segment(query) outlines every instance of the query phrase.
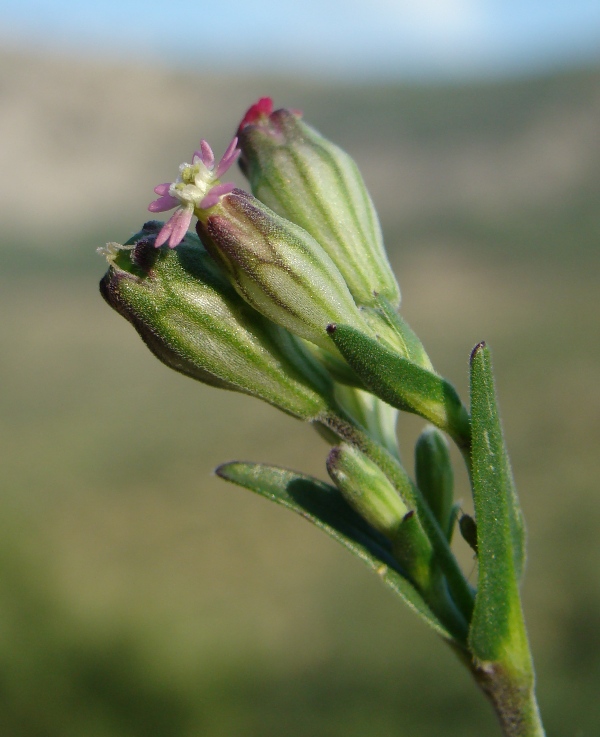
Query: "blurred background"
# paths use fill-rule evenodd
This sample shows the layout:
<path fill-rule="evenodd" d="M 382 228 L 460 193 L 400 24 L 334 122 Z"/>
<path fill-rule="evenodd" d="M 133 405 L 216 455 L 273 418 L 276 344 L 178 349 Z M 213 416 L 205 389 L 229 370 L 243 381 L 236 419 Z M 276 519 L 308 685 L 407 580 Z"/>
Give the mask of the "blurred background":
<path fill-rule="evenodd" d="M 96 288 L 107 266 L 94 247 L 128 238 L 145 220 L 154 185 L 171 180 L 203 136 L 222 154 L 246 108 L 262 94 L 305 112 L 305 119 L 349 151 L 359 163 L 381 216 L 386 242 L 403 291 L 403 314 L 422 338 L 436 367 L 466 396 L 468 351 L 482 338 L 492 347 L 505 429 L 529 530 L 529 561 L 524 596 L 548 737 L 598 735 L 600 672 L 600 499 L 598 495 L 600 424 L 599 266 L 600 206 L 600 5 L 594 0 L 497 2 L 485 0 L 245 2 L 36 2 L 0 3 L 0 184 L 2 320 L 0 324 L 0 733 L 7 737 L 366 737 L 480 737 L 497 733 L 492 713 L 452 654 L 359 563 L 302 520 L 210 475 L 217 463 L 232 459 L 277 463 L 324 477 L 325 446 L 312 430 L 249 398 L 204 387 L 170 371 L 152 357 L 129 325 L 105 305 Z M 406 464 L 422 422 L 402 417 L 399 430 Z M 457 496 L 470 508 L 465 478 L 458 473 Z M 461 550 L 468 571 L 472 558 Z"/>

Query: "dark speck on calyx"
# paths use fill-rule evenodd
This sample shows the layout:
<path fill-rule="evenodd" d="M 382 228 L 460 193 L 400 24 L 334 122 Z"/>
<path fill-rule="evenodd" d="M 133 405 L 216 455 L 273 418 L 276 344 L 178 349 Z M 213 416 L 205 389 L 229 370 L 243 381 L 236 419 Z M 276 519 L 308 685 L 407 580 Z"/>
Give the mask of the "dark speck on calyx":
<path fill-rule="evenodd" d="M 142 237 L 135 245 L 131 253 L 131 259 L 133 263 L 145 272 L 149 272 L 156 261 L 159 251 L 154 247 L 155 236 Z"/>
<path fill-rule="evenodd" d="M 478 352 L 486 347 L 486 343 L 485 341 L 481 341 L 476 345 L 475 346 L 472 351 L 470 357 L 470 362 L 472 362 Z"/>

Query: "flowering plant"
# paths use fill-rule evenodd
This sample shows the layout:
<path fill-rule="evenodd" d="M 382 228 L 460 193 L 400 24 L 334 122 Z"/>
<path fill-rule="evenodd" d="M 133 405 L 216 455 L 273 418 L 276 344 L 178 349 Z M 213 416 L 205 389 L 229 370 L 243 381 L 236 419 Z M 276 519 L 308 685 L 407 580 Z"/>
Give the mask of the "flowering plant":
<path fill-rule="evenodd" d="M 331 446 L 325 462 L 332 484 L 289 470 L 252 463 L 227 463 L 216 469 L 219 477 L 247 488 L 306 517 L 357 556 L 451 646 L 493 704 L 505 737 L 539 737 L 544 734 L 535 698 L 533 668 L 518 590 L 525 560 L 524 527 L 499 419 L 489 350 L 483 341 L 474 348 L 470 360 L 470 405 L 467 409 L 451 384 L 435 371 L 421 342 L 399 314 L 400 291 L 386 255 L 375 209 L 354 161 L 306 124 L 297 110 L 274 110 L 270 98 L 263 98 L 249 109 L 219 164 L 204 139 L 174 182 L 157 185 L 150 212 L 175 211 L 167 222 L 150 221 L 124 245 L 112 243 L 101 249 L 110 266 L 101 283 L 101 295 L 132 324 L 151 350 L 165 365 L 207 384 L 253 395 L 304 421 L 313 424 Z M 400 411 L 414 413 L 429 422 L 416 443 L 414 480 L 400 462 L 395 424 Z M 462 514 L 454 502 L 452 469 L 446 435 L 457 445 L 464 459 L 472 486 L 475 518 Z M 450 547 L 456 527 L 473 549 L 478 563 L 477 588 L 470 586 Z M 220 180 L 237 159 L 249 181 L 252 194 Z M 187 232 L 195 217 L 195 233 Z"/>

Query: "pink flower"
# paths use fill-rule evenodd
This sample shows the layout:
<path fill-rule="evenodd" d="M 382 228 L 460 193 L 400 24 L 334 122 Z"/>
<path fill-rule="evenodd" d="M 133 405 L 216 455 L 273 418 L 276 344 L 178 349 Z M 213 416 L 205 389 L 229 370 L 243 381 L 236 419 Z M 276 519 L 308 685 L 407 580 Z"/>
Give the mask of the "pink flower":
<path fill-rule="evenodd" d="M 175 182 L 159 184 L 153 191 L 160 196 L 150 204 L 148 210 L 152 212 L 164 212 L 176 207 L 176 211 L 164 225 L 156 238 L 155 246 L 158 247 L 166 243 L 172 248 L 178 245 L 185 236 L 195 211 L 209 209 L 218 203 L 221 197 L 234 189 L 234 183 L 220 183 L 220 178 L 238 158 L 240 151 L 237 147 L 237 138 L 234 138 L 217 165 L 211 148 L 205 140 L 201 141 L 198 150 L 194 152 L 191 164 L 185 163 L 179 167 L 180 174 Z"/>

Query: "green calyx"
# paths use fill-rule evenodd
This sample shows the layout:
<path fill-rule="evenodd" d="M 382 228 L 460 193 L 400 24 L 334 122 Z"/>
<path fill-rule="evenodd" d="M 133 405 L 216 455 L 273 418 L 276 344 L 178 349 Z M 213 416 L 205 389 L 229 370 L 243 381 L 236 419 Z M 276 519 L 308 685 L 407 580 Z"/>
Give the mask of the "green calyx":
<path fill-rule="evenodd" d="M 221 202 L 199 219 L 196 230 L 206 248 L 227 274 L 236 290 L 251 306 L 274 322 L 329 351 L 334 349 L 325 332 L 326 326 L 332 321 L 338 320 L 370 332 L 359 311 L 341 274 L 331 259 L 312 236 L 300 227 L 279 216 L 254 197 L 240 190 L 235 190 L 222 198 Z"/>
<path fill-rule="evenodd" d="M 357 304 L 375 305 L 374 293 L 384 294 L 396 307 L 400 301 L 400 292 L 386 255 L 377 214 L 357 166 L 351 157 L 302 121 L 298 115 L 288 110 L 278 110 L 271 114 L 268 121 L 258 125 L 249 125 L 241 131 L 239 144 L 242 151 L 243 169 L 249 180 L 253 194 L 277 213 L 303 228 L 315 238 L 338 266 Z"/>
<path fill-rule="evenodd" d="M 161 224 L 150 223 L 124 247 L 113 246 L 108 254 L 109 268 L 99 287 L 106 301 L 133 325 L 152 352 L 166 365 L 203 383 L 256 396 L 303 420 L 316 420 L 330 404 L 333 389 L 330 379 L 295 336 L 266 319 L 240 298 L 225 276 L 194 235 L 188 234 L 176 249 L 154 248 L 154 241 Z"/>

